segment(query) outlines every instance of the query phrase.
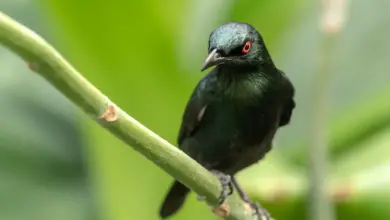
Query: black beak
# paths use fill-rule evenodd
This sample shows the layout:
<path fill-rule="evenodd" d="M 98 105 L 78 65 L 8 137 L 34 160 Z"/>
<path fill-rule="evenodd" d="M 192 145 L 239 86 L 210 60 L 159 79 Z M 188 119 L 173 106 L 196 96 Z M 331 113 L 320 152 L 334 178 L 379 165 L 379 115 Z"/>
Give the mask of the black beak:
<path fill-rule="evenodd" d="M 223 59 L 217 51 L 217 49 L 215 49 L 211 52 L 210 52 L 203 65 L 201 69 L 201 71 L 203 71 L 211 67 L 219 64 L 223 62 Z"/>

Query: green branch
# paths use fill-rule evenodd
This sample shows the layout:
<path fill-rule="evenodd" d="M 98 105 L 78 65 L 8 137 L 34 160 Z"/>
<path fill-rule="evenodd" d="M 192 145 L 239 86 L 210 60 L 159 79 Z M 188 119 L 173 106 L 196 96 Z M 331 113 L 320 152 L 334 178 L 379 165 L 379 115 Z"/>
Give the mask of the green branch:
<path fill-rule="evenodd" d="M 206 202 L 214 207 L 214 213 L 228 213 L 226 219 L 231 220 L 253 220 L 252 210 L 239 199 L 238 195 L 232 194 L 224 205 L 216 207 L 221 188 L 220 183 L 212 174 L 184 153 L 151 131 L 120 109 L 88 81 L 59 54 L 55 49 L 39 36 L 29 29 L 15 21 L 0 11 L 0 42 L 27 62 L 26 66 L 43 77 L 70 100 L 107 130 L 150 160 L 170 175 L 184 184 L 197 194 L 202 195 L 206 197 Z M 156 207 L 156 215 L 158 212 L 158 207 Z"/>

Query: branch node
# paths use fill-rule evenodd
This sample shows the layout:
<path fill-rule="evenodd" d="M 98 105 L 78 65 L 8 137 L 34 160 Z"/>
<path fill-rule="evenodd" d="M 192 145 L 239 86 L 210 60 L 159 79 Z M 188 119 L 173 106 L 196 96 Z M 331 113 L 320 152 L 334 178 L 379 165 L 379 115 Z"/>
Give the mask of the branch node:
<path fill-rule="evenodd" d="M 30 61 L 26 63 L 28 64 L 27 65 L 30 70 L 34 72 L 37 72 L 38 70 L 38 66 L 40 65 L 36 62 L 34 61 Z"/>
<path fill-rule="evenodd" d="M 224 203 L 217 207 L 214 207 L 212 210 L 213 213 L 218 216 L 224 218 L 228 216 L 229 216 L 230 212 L 230 210 L 229 206 L 225 203 Z"/>
<path fill-rule="evenodd" d="M 99 118 L 107 122 L 112 122 L 116 121 L 119 117 L 119 110 L 117 106 L 113 103 L 109 101 L 106 109 L 103 114 Z"/>

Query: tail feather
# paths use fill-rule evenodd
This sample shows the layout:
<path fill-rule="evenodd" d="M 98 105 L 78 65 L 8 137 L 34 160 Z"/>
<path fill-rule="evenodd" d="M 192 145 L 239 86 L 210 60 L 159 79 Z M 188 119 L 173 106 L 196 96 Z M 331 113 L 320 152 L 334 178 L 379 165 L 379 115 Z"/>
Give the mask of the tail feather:
<path fill-rule="evenodd" d="M 183 205 L 187 195 L 190 191 L 186 186 L 181 183 L 177 181 L 175 181 L 171 187 L 161 207 L 160 211 L 160 215 L 163 219 L 173 214 L 180 209 L 182 205 Z"/>

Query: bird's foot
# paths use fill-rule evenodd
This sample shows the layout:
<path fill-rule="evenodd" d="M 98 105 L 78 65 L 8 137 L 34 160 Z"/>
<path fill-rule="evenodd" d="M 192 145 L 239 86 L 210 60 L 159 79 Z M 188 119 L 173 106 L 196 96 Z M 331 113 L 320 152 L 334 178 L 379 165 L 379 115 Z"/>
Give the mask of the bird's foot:
<path fill-rule="evenodd" d="M 211 170 L 211 172 L 214 176 L 218 178 L 221 183 L 222 187 L 222 189 L 220 197 L 218 199 L 218 204 L 222 204 L 227 198 L 227 197 L 233 193 L 233 188 L 231 180 L 231 176 L 223 173 L 219 171 L 215 170 Z M 198 196 L 198 200 L 203 201 L 201 200 L 205 200 L 205 197 L 203 196 Z"/>
<path fill-rule="evenodd" d="M 246 193 L 244 191 L 240 186 L 234 176 L 232 178 L 232 182 L 233 184 L 236 188 L 242 200 L 249 205 L 252 210 L 254 211 L 254 215 L 256 215 L 258 219 L 259 220 L 271 220 L 271 217 L 267 210 L 263 208 L 258 204 L 250 200 Z"/>
<path fill-rule="evenodd" d="M 254 211 L 254 215 L 256 215 L 258 219 L 259 220 L 271 220 L 271 217 L 268 211 L 260 206 L 259 204 L 252 201 L 248 199 L 244 200 L 244 201 L 248 203 Z"/>
<path fill-rule="evenodd" d="M 221 183 L 222 187 L 222 189 L 220 197 L 218 198 L 219 204 L 222 204 L 227 198 L 227 197 L 233 193 L 233 188 L 231 180 L 231 176 L 216 170 L 212 170 L 211 173 L 219 179 Z"/>

